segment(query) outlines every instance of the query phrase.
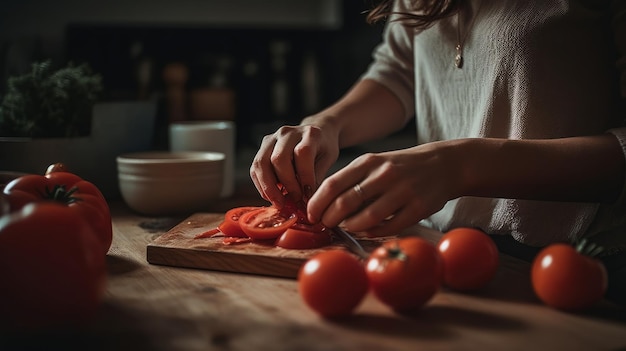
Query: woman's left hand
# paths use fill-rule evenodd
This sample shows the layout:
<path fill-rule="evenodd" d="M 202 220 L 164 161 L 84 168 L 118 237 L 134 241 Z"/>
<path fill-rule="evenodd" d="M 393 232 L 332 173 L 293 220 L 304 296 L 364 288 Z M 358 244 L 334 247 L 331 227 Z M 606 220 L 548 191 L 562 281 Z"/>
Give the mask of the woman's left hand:
<path fill-rule="evenodd" d="M 307 205 L 309 220 L 314 223 L 321 222 L 328 227 L 335 227 L 341 223 L 347 230 L 354 232 L 362 232 L 369 236 L 382 236 L 393 235 L 440 210 L 447 201 L 457 197 L 460 190 L 461 172 L 454 156 L 455 143 L 445 142 L 436 142 L 401 150 L 374 154 L 366 154 L 357 158 L 344 168 L 324 180 Z"/>

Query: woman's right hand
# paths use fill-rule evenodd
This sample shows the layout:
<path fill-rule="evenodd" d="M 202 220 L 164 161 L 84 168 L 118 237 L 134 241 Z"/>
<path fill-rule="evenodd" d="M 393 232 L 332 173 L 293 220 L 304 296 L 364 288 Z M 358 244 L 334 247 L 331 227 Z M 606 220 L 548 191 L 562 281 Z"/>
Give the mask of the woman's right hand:
<path fill-rule="evenodd" d="M 284 204 L 283 188 L 294 200 L 300 200 L 311 196 L 333 163 L 338 159 L 339 151 L 338 132 L 329 125 L 320 126 L 309 124 L 305 124 L 297 126 L 284 126 L 278 129 L 275 133 L 265 136 L 250 168 L 250 176 L 261 196 L 279 208 Z"/>

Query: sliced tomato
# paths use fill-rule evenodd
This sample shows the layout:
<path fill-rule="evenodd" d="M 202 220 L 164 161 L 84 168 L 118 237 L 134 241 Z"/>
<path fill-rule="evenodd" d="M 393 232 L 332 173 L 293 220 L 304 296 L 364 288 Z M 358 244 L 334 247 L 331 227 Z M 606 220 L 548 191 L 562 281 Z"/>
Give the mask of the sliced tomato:
<path fill-rule="evenodd" d="M 329 230 L 320 223 L 316 224 L 312 224 L 308 221 L 306 213 L 306 202 L 303 200 L 297 202 L 287 196 L 285 203 L 281 210 L 282 215 L 288 217 L 296 216 L 297 221 L 280 236 L 276 242 L 276 246 L 288 249 L 310 249 L 317 248 L 328 245 L 332 242 L 332 237 Z"/>
<path fill-rule="evenodd" d="M 296 215 L 297 219 L 297 223 L 309 224 L 306 213 L 306 204 L 302 201 L 296 202 L 287 196 L 285 199 L 285 203 L 281 209 L 281 213 L 286 216 Z"/>
<path fill-rule="evenodd" d="M 222 232 L 217 228 L 213 228 L 211 229 L 196 235 L 194 238 L 195 239 L 205 238 L 209 238 L 217 236 L 224 236 Z"/>
<path fill-rule="evenodd" d="M 244 213 L 240 218 L 238 222 L 241 228 L 246 235 L 255 240 L 265 240 L 278 238 L 282 234 L 298 220 L 297 216 L 285 214 L 281 211 L 274 207 L 263 207 L 261 208 Z"/>
<path fill-rule="evenodd" d="M 296 223 L 295 225 L 285 231 L 276 241 L 276 246 L 287 249 L 310 249 L 317 248 L 329 245 L 332 241 L 332 237 L 329 230 L 306 230 L 304 225 Z"/>
<path fill-rule="evenodd" d="M 321 223 L 314 224 L 310 224 L 307 222 L 302 222 L 298 221 L 291 227 L 296 229 L 301 230 L 312 232 L 321 232 L 329 230 Z"/>
<path fill-rule="evenodd" d="M 221 232 L 228 237 L 247 237 L 246 233 L 242 230 L 239 221 L 242 215 L 246 213 L 251 211 L 260 209 L 262 207 L 248 206 L 234 208 L 226 212 L 223 222 L 218 225 L 217 229 Z"/>

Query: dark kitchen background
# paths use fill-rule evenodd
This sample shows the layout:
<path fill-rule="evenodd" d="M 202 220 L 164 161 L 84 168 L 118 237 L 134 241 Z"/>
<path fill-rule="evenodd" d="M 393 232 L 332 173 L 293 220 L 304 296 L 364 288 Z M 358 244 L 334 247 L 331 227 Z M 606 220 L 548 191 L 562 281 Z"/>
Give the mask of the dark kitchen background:
<path fill-rule="evenodd" d="M 159 104 L 154 143 L 155 148 L 167 148 L 167 126 L 171 121 L 187 119 L 232 119 L 236 121 L 238 145 L 256 146 L 263 135 L 286 123 L 297 123 L 301 118 L 326 106 L 341 96 L 366 68 L 370 61 L 372 48 L 379 42 L 382 25 L 366 25 L 364 12 L 368 7 L 368 0 L 176 0 L 113 0 L 105 1 L 55 0 L 2 0 L 0 18 L 0 96 L 5 91 L 7 77 L 29 71 L 31 62 L 52 58 L 55 63 L 87 63 L 102 76 L 105 88 L 104 99 L 119 100 L 153 99 Z"/>

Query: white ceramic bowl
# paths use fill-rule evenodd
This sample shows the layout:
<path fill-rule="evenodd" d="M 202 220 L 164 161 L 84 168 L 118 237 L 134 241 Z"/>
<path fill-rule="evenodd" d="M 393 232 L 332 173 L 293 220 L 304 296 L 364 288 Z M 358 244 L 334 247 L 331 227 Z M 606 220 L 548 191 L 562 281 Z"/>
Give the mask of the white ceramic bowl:
<path fill-rule="evenodd" d="M 212 173 L 216 173 L 223 170 L 225 157 L 223 153 L 217 152 L 193 151 L 179 151 L 175 152 L 161 151 L 149 151 L 147 152 L 141 152 L 125 154 L 118 156 L 117 161 L 118 173 L 152 177 L 159 176 L 185 176 Z"/>
<path fill-rule="evenodd" d="M 224 181 L 223 176 L 225 157 L 223 153 L 211 152 L 173 152 L 151 151 L 119 155 L 117 159 L 118 175 L 120 191 L 125 202 L 134 211 L 148 215 L 170 215 L 185 214 L 203 210 L 220 197 Z"/>

